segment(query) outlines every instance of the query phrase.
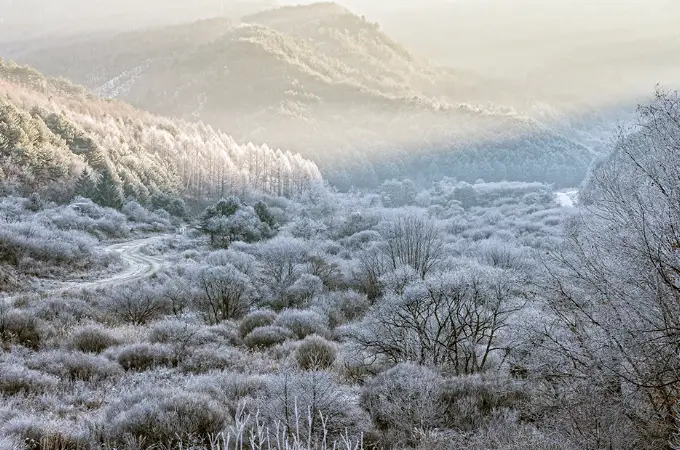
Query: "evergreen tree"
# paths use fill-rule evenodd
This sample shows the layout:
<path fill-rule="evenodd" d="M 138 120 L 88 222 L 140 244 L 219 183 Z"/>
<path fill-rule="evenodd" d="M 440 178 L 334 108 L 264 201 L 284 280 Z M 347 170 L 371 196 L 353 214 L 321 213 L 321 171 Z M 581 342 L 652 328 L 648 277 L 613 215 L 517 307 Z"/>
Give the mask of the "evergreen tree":
<path fill-rule="evenodd" d="M 76 182 L 74 192 L 76 196 L 93 199 L 92 198 L 96 197 L 97 191 L 97 184 L 94 178 L 92 173 L 86 168 L 85 168 Z"/>
<path fill-rule="evenodd" d="M 95 201 L 102 206 L 109 207 L 116 209 L 122 209 L 124 202 L 124 198 L 122 189 L 116 181 L 110 168 L 106 168 L 102 172 L 97 188 Z"/>
<path fill-rule="evenodd" d="M 275 230 L 279 227 L 276 219 L 269 208 L 267 204 L 262 201 L 258 201 L 254 206 L 254 209 L 259 219 L 265 227 L 266 231 L 265 235 L 275 235 Z"/>

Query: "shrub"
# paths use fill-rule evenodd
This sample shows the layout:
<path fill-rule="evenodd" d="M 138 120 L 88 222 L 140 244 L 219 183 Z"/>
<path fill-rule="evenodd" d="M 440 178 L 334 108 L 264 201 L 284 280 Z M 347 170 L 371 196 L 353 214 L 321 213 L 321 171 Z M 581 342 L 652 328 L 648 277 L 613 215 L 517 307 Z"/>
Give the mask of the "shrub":
<path fill-rule="evenodd" d="M 351 291 L 339 291 L 326 293 L 315 297 L 312 303 L 312 309 L 327 317 L 330 328 L 333 329 L 337 327 L 359 319 L 368 311 L 370 304 L 367 295 Z"/>
<path fill-rule="evenodd" d="M 323 317 L 314 311 L 308 310 L 301 310 L 289 309 L 282 312 L 277 318 L 274 323 L 275 325 L 289 329 L 296 335 L 298 339 L 302 339 L 310 335 L 315 334 L 323 336 L 327 336 L 329 332 Z"/>
<path fill-rule="evenodd" d="M 276 313 L 270 310 L 257 310 L 250 313 L 241 320 L 239 327 L 239 333 L 242 338 L 249 334 L 253 330 L 256 328 L 267 326 L 272 324 L 276 318 Z"/>
<path fill-rule="evenodd" d="M 42 340 L 41 332 L 38 320 L 27 312 L 16 309 L 10 309 L 0 300 L 0 340 L 5 344 L 17 344 L 34 350 L 39 348 Z"/>
<path fill-rule="evenodd" d="M 491 376 L 474 375 L 472 376 L 449 378 L 442 384 L 441 398 L 444 409 L 443 417 L 447 427 L 463 431 L 469 431 L 478 429 L 489 424 L 499 412 L 514 409 L 528 400 L 528 395 L 520 382 L 501 376 Z"/>
<path fill-rule="evenodd" d="M 65 294 L 61 296 L 52 296 L 35 303 L 32 307 L 32 311 L 34 316 L 48 323 L 53 326 L 58 326 L 70 329 L 80 322 L 89 319 L 97 319 L 100 312 L 90 304 L 80 298 L 76 298 Z"/>
<path fill-rule="evenodd" d="M 28 369 L 17 365 L 9 364 L 0 364 L 0 393 L 7 395 L 15 395 L 20 393 L 29 394 L 42 394 L 56 387 L 59 381 L 54 377 L 43 374 L 37 371 Z"/>
<path fill-rule="evenodd" d="M 150 342 L 155 343 L 178 345 L 184 347 L 197 344 L 201 341 L 202 337 L 200 333 L 201 329 L 197 324 L 177 319 L 166 319 L 161 321 L 153 323 L 149 332 L 148 338 Z"/>
<path fill-rule="evenodd" d="M 137 325 L 143 325 L 161 316 L 170 312 L 170 307 L 166 299 L 157 294 L 153 289 L 142 282 L 138 282 L 128 286 L 114 290 L 110 290 L 102 302 L 102 306 L 120 321 Z"/>
<path fill-rule="evenodd" d="M 128 396 L 108 408 L 105 412 L 105 421 L 103 425 L 108 439 L 118 445 L 124 445 L 130 438 L 155 445 L 163 445 L 169 448 L 178 448 L 181 444 L 190 442 L 208 445 L 210 437 L 222 431 L 228 422 L 224 409 L 207 395 L 186 392 L 178 393 L 168 390 L 160 390 L 153 392 L 143 391 Z"/>
<path fill-rule="evenodd" d="M 55 423 L 47 420 L 43 417 L 38 416 L 36 417 L 29 416 L 27 417 L 21 417 L 10 421 L 3 429 L 3 433 L 16 438 L 20 438 L 23 443 L 22 447 L 16 444 L 8 447 L 3 447 L 0 442 L 0 449 L 15 450 L 22 448 L 28 450 L 41 450 L 45 449 L 54 450 L 76 450 L 89 448 L 88 441 L 77 433 L 72 431 L 73 424 L 66 421 Z"/>
<path fill-rule="evenodd" d="M 32 369 L 38 370 L 58 377 L 63 380 L 78 381 L 99 381 L 120 375 L 122 372 L 121 368 L 118 364 L 100 356 L 88 355 L 84 353 L 76 352 L 65 352 L 58 350 L 48 352 L 40 353 L 28 361 L 27 366 Z"/>
<path fill-rule="evenodd" d="M 337 354 L 336 350 L 332 343 L 316 335 L 312 335 L 307 337 L 298 347 L 295 354 L 296 359 L 300 367 L 305 370 L 320 370 L 330 368 L 335 362 Z"/>
<path fill-rule="evenodd" d="M 268 326 L 260 327 L 256 328 L 247 335 L 244 340 L 245 345 L 250 348 L 267 348 L 284 342 L 288 339 L 294 338 L 294 334 L 289 330 L 279 326 L 270 325 Z"/>
<path fill-rule="evenodd" d="M 235 361 L 235 356 L 238 352 L 236 349 L 220 347 L 203 347 L 195 350 L 190 353 L 181 361 L 179 366 L 182 371 L 193 373 L 204 373 L 212 371 L 222 371 L 233 365 Z"/>
<path fill-rule="evenodd" d="M 127 371 L 144 371 L 159 367 L 167 367 L 175 365 L 176 361 L 175 354 L 171 346 L 160 344 L 154 344 L 140 343 L 128 346 L 121 349 L 117 352 L 116 358 L 119 364 Z"/>
<path fill-rule="evenodd" d="M 263 377 L 230 372 L 224 372 L 220 373 L 204 375 L 193 378 L 188 385 L 186 389 L 206 395 L 224 405 L 229 409 L 230 416 L 233 416 L 236 412 L 240 403 L 245 400 L 252 400 L 260 397 L 266 392 L 266 384 Z"/>
<path fill-rule="evenodd" d="M 197 298 L 196 305 L 212 325 L 226 320 L 239 319 L 246 315 L 255 303 L 257 298 L 257 293 L 249 276 L 239 270 L 231 264 L 223 266 L 211 267 L 207 266 L 199 267 L 194 270 L 194 279 L 202 295 Z"/>
<path fill-rule="evenodd" d="M 404 363 L 398 365 L 369 381 L 363 389 L 361 396 L 360 403 L 370 414 L 375 426 L 382 431 L 397 431 L 403 435 L 395 439 L 407 441 L 398 443 L 402 445 L 408 444 L 412 434 L 416 428 L 422 430 L 429 430 L 439 427 L 442 423 L 441 419 L 444 410 L 440 400 L 442 378 L 430 369 L 410 363 Z"/>
<path fill-rule="evenodd" d="M 86 353 L 100 353 L 110 347 L 121 344 L 119 340 L 111 332 L 98 325 L 89 325 L 76 330 L 70 337 L 68 343 L 69 348 L 77 350 Z"/>
<path fill-rule="evenodd" d="M 286 291 L 288 298 L 288 305 L 301 307 L 306 305 L 313 296 L 322 292 L 323 290 L 323 282 L 319 277 L 309 274 L 302 274 Z"/>
<path fill-rule="evenodd" d="M 336 439 L 341 435 L 349 434 L 350 438 L 360 433 L 368 420 L 367 416 L 356 404 L 353 394 L 348 387 L 341 385 L 333 375 L 322 371 L 298 372 L 284 371 L 274 376 L 267 377 L 266 394 L 260 398 L 263 416 L 271 423 L 279 423 L 293 434 L 300 433 L 300 437 L 305 441 L 318 442 L 327 432 L 329 439 Z M 298 420 L 301 416 L 306 424 L 306 429 L 297 430 Z M 309 448 L 322 448 L 315 445 Z"/>

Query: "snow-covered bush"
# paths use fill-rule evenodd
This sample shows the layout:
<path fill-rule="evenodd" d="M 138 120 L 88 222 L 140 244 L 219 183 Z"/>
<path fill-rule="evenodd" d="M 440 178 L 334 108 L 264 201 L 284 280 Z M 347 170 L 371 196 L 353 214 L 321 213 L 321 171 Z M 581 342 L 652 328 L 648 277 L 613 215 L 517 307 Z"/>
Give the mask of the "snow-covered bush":
<path fill-rule="evenodd" d="M 117 320 L 126 323 L 130 323 L 136 325 L 143 325 L 161 316 L 169 313 L 171 309 L 169 301 L 165 298 L 161 297 L 152 287 L 143 282 L 137 282 L 130 285 L 109 289 L 107 293 L 100 302 L 102 307 L 112 315 Z"/>
<path fill-rule="evenodd" d="M 352 290 L 346 291 L 335 291 L 324 293 L 315 297 L 312 302 L 311 309 L 326 317 L 330 328 L 333 329 L 337 327 L 359 319 L 368 311 L 370 304 L 366 295 Z"/>
<path fill-rule="evenodd" d="M 256 328 L 262 327 L 270 325 L 275 321 L 277 317 L 276 313 L 270 310 L 257 310 L 251 312 L 242 319 L 239 325 L 239 333 L 242 338 L 249 334 L 253 330 Z"/>
<path fill-rule="evenodd" d="M 140 439 L 144 442 L 151 442 L 175 448 L 179 443 L 208 446 L 210 441 L 210 437 L 218 434 L 228 425 L 229 419 L 222 407 L 209 396 L 193 392 L 176 392 L 176 390 L 160 390 L 152 391 L 144 390 L 125 396 L 107 408 L 103 425 L 106 439 L 114 445 L 123 446 L 133 438 Z"/>
<path fill-rule="evenodd" d="M 281 312 L 274 322 L 275 325 L 286 328 L 292 332 L 298 339 L 302 339 L 310 335 L 315 334 L 326 337 L 329 333 L 324 317 L 311 310 L 288 309 Z"/>
<path fill-rule="evenodd" d="M 0 343 L 6 345 L 15 344 L 34 349 L 38 349 L 43 341 L 43 331 L 39 322 L 30 312 L 22 310 L 10 308 L 6 303 L 0 300 Z"/>
<path fill-rule="evenodd" d="M 203 266 L 192 268 L 193 277 L 200 294 L 195 300 L 195 305 L 205 317 L 208 322 L 214 324 L 222 321 L 241 318 L 250 311 L 257 301 L 257 293 L 250 278 L 231 264 L 215 267 Z"/>
<path fill-rule="evenodd" d="M 335 362 L 337 356 L 337 352 L 334 345 L 320 336 L 309 335 L 300 343 L 295 352 L 295 357 L 298 364 L 303 370 L 325 370 L 330 368 Z"/>
<path fill-rule="evenodd" d="M 361 404 L 370 414 L 375 426 L 395 440 L 392 444 L 406 445 L 413 444 L 416 430 L 432 430 L 440 427 L 444 424 L 442 417 L 445 410 L 441 399 L 442 377 L 431 369 L 410 363 L 402 363 L 370 380 L 362 389 Z"/>
<path fill-rule="evenodd" d="M 138 343 L 116 348 L 111 348 L 104 355 L 112 357 L 127 371 L 146 371 L 158 367 L 170 367 L 176 365 L 176 357 L 174 349 L 170 345 L 158 344 Z"/>
<path fill-rule="evenodd" d="M 275 345 L 280 344 L 296 336 L 289 329 L 278 326 L 270 325 L 253 329 L 244 339 L 244 344 L 251 349 L 261 349 L 271 347 Z"/>
<path fill-rule="evenodd" d="M 27 366 L 31 369 L 38 370 L 42 372 L 56 376 L 61 380 L 99 382 L 110 378 L 119 377 L 123 372 L 120 365 L 105 358 L 100 356 L 90 355 L 79 352 L 67 352 L 60 350 L 39 353 L 27 361 Z"/>
<path fill-rule="evenodd" d="M 28 395 L 39 395 L 55 388 L 59 382 L 58 378 L 44 374 L 38 371 L 29 369 L 15 364 L 0 363 L 0 393 L 11 396 L 21 393 Z"/>
<path fill-rule="evenodd" d="M 90 325 L 74 330 L 68 339 L 68 347 L 86 353 L 100 353 L 110 347 L 120 344 L 120 340 L 110 331 L 99 325 Z"/>

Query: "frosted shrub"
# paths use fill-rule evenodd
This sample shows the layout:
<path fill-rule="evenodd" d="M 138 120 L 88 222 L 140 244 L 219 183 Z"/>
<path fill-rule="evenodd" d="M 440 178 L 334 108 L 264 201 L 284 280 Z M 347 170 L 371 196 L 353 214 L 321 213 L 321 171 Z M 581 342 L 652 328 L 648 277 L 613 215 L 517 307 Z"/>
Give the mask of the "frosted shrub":
<path fill-rule="evenodd" d="M 107 439 L 118 446 L 123 445 L 131 439 L 155 445 L 164 445 L 174 449 L 182 443 L 207 446 L 211 435 L 217 435 L 228 423 L 228 419 L 223 408 L 207 395 L 189 392 L 177 393 L 171 391 L 162 390 L 153 392 L 142 391 L 124 398 L 107 408 L 103 425 Z"/>
<path fill-rule="evenodd" d="M 31 358 L 26 364 L 29 368 L 57 376 L 62 380 L 79 381 L 89 381 L 94 382 L 101 381 L 106 379 L 120 376 L 123 372 L 119 364 L 100 356 L 89 355 L 78 352 L 66 352 L 59 350 L 40 353 Z"/>
<path fill-rule="evenodd" d="M 13 364 L 0 363 L 0 393 L 7 395 L 15 395 L 21 393 L 29 395 L 35 395 L 44 393 L 53 389 L 57 386 L 58 382 L 57 378 L 43 374 L 38 371 L 29 369 Z"/>
<path fill-rule="evenodd" d="M 242 338 L 249 334 L 253 330 L 256 328 L 270 325 L 274 322 L 277 316 L 272 310 L 256 310 L 245 316 L 241 321 L 239 325 L 239 333 Z"/>
<path fill-rule="evenodd" d="M 244 339 L 244 344 L 251 349 L 260 348 L 267 348 L 285 342 L 286 340 L 294 337 L 294 333 L 287 329 L 279 326 L 269 325 L 270 326 L 259 327 L 250 332 Z"/>
<path fill-rule="evenodd" d="M 198 344 L 206 338 L 200 324 L 173 318 L 159 321 L 152 324 L 148 335 L 148 340 L 153 343 L 169 344 L 183 346 L 190 346 Z"/>
<path fill-rule="evenodd" d="M 287 309 L 280 313 L 274 323 L 275 325 L 286 328 L 295 334 L 298 339 L 302 339 L 312 334 L 317 334 L 325 337 L 329 334 L 327 326 L 323 317 L 319 314 L 310 310 Z"/>
<path fill-rule="evenodd" d="M 323 370 L 332 367 L 336 359 L 337 353 L 333 344 L 318 336 L 313 335 L 307 337 L 298 347 L 295 353 L 295 357 L 300 367 L 305 370 Z"/>
<path fill-rule="evenodd" d="M 242 357 L 238 350 L 230 347 L 223 347 L 207 346 L 195 349 L 182 359 L 179 366 L 182 371 L 190 373 L 205 373 L 213 371 L 221 371 L 235 366 Z"/>
<path fill-rule="evenodd" d="M 143 325 L 161 316 L 170 312 L 170 306 L 167 300 L 156 293 L 153 289 L 142 282 L 138 282 L 124 287 L 110 290 L 101 302 L 102 306 L 116 318 L 121 321 L 136 325 Z"/>
<path fill-rule="evenodd" d="M 351 290 L 347 291 L 337 291 L 325 293 L 315 297 L 312 303 L 312 309 L 327 317 L 330 328 L 333 329 L 337 327 L 359 319 L 368 311 L 370 304 L 366 295 Z"/>
<path fill-rule="evenodd" d="M 442 378 L 436 373 L 428 368 L 409 363 L 403 363 L 379 375 L 365 384 L 361 396 L 361 404 L 370 414 L 374 424 L 378 430 L 391 433 L 402 445 L 406 442 L 411 442 L 416 429 L 425 430 L 437 428 L 442 424 L 441 418 L 444 411 L 440 398 Z"/>
<path fill-rule="evenodd" d="M 68 347 L 86 353 L 100 353 L 110 347 L 120 344 L 119 339 L 109 331 L 98 325 L 90 325 L 75 330 L 68 340 Z"/>
<path fill-rule="evenodd" d="M 267 394 L 260 400 L 262 416 L 271 424 L 278 423 L 280 427 L 286 427 L 292 434 L 298 434 L 302 441 L 307 443 L 307 448 L 320 448 L 319 444 L 326 436 L 329 441 L 340 440 L 342 436 L 348 434 L 356 439 L 367 427 L 368 417 L 356 404 L 354 393 L 348 388 L 338 383 L 336 377 L 329 373 L 321 371 L 299 372 L 284 372 L 267 378 Z"/>
<path fill-rule="evenodd" d="M 286 293 L 288 297 L 288 306 L 305 306 L 313 296 L 322 292 L 323 290 L 323 282 L 319 277 L 309 274 L 303 274 L 287 289 Z"/>
<path fill-rule="evenodd" d="M 22 417 L 12 420 L 4 427 L 3 432 L 21 441 L 23 445 L 15 445 L 7 448 L 7 450 L 13 450 L 26 449 L 30 450 L 43 449 L 58 450 L 81 449 L 88 448 L 89 444 L 84 436 L 71 429 L 73 425 L 66 420 L 54 422 L 39 416 L 35 417 L 30 416 L 28 417 Z M 0 449 L 5 449 L 0 443 Z"/>
<path fill-rule="evenodd" d="M 239 405 L 245 402 L 252 402 L 266 393 L 266 383 L 264 377 L 255 375 L 247 375 L 231 372 L 223 372 L 219 373 L 197 376 L 191 379 L 187 386 L 188 391 L 200 393 L 202 395 L 206 395 L 228 408 L 230 416 L 234 415 L 238 409 Z"/>
<path fill-rule="evenodd" d="M 528 394 L 521 384 L 515 380 L 510 379 L 500 375 L 474 375 L 472 376 L 448 378 L 442 385 L 441 397 L 444 407 L 443 417 L 446 422 L 447 427 L 463 431 L 475 430 L 491 423 L 499 412 L 519 407 L 528 400 Z"/>
<path fill-rule="evenodd" d="M 213 267 L 205 266 L 193 268 L 195 282 L 201 294 L 196 301 L 196 305 L 205 316 L 208 322 L 213 324 L 232 319 L 239 319 L 245 315 L 257 301 L 257 293 L 250 278 L 231 264 Z"/>
<path fill-rule="evenodd" d="M 82 299 L 66 294 L 59 296 L 53 296 L 43 299 L 42 298 L 32 306 L 33 315 L 38 318 L 49 323 L 53 326 L 59 326 L 70 329 L 77 324 L 85 320 L 100 319 L 103 314 L 98 308 Z"/>
<path fill-rule="evenodd" d="M 171 346 L 160 344 L 152 344 L 140 343 L 127 346 L 120 349 L 111 349 L 117 350 L 116 359 L 121 366 L 126 370 L 131 371 L 144 371 L 159 367 L 166 367 L 175 365 L 175 354 L 174 350 Z"/>
<path fill-rule="evenodd" d="M 39 348 L 42 340 L 42 334 L 38 320 L 33 317 L 29 312 L 16 309 L 10 309 L 4 302 L 0 301 L 0 342 L 5 345 L 16 344 L 33 349 Z"/>

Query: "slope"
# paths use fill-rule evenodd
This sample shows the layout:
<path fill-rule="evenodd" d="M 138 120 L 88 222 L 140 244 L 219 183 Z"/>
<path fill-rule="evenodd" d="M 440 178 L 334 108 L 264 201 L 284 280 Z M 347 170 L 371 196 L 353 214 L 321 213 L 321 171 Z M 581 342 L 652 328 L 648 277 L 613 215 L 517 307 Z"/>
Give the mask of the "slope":
<path fill-rule="evenodd" d="M 423 182 L 447 176 L 493 179 L 534 180 L 570 185 L 582 178 L 592 156 L 587 149 L 514 110 L 489 103 L 490 98 L 503 99 L 489 80 L 435 67 L 391 40 L 377 25 L 333 3 L 281 8 L 244 17 L 244 23 L 234 24 L 219 19 L 119 35 L 83 43 L 24 55 L 26 59 L 54 75 L 67 75 L 106 96 L 115 97 L 160 114 L 203 121 L 228 132 L 239 141 L 253 141 L 288 148 L 314 160 L 333 182 L 344 187 L 373 185 L 386 178 L 410 176 L 421 161 L 436 161 L 439 169 L 426 172 Z"/>
<path fill-rule="evenodd" d="M 156 116 L 136 109 L 119 101 L 103 100 L 64 80 L 46 78 L 32 68 L 0 61 L 0 181 L 3 193 L 27 194 L 37 192 L 52 200 L 65 201 L 80 193 L 78 189 L 88 185 L 87 174 L 91 174 L 92 182 L 108 181 L 111 195 L 116 193 L 144 204 L 170 202 L 174 198 L 203 200 L 230 194 L 256 190 L 286 196 L 300 190 L 311 180 L 321 178 L 314 164 L 298 155 L 271 149 L 267 146 L 239 145 L 229 136 L 201 123 L 192 123 Z"/>

